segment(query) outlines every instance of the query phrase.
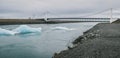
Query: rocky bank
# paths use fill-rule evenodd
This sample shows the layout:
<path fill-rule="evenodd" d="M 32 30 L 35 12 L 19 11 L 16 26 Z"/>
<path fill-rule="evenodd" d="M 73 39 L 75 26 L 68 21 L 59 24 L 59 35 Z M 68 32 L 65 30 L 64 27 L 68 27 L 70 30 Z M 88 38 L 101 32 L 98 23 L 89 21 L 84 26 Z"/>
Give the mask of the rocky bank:
<path fill-rule="evenodd" d="M 74 47 L 68 47 L 68 50 L 61 51 L 60 53 L 54 53 L 56 54 L 52 57 L 55 58 L 120 58 L 120 24 L 116 24 L 112 23 L 114 24 L 105 23 L 102 23 L 98 24 L 91 29 L 83 33 L 85 34 L 79 37 L 75 40 L 74 39 L 73 45 L 74 43 Z"/>

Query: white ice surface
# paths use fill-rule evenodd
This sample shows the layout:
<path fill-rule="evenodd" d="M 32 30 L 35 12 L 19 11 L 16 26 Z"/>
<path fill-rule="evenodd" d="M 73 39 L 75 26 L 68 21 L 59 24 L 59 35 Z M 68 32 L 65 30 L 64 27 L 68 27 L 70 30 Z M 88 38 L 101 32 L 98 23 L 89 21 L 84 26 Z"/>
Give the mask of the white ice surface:
<path fill-rule="evenodd" d="M 0 35 L 13 35 L 17 32 L 15 32 L 8 30 L 0 28 Z"/>
<path fill-rule="evenodd" d="M 64 27 L 55 27 L 51 29 L 56 30 L 76 30 L 74 28 L 70 28 Z"/>
<path fill-rule="evenodd" d="M 26 25 L 20 25 L 19 27 L 13 30 L 11 30 L 19 34 L 30 33 L 40 33 L 42 29 L 43 28 L 33 28 Z"/>

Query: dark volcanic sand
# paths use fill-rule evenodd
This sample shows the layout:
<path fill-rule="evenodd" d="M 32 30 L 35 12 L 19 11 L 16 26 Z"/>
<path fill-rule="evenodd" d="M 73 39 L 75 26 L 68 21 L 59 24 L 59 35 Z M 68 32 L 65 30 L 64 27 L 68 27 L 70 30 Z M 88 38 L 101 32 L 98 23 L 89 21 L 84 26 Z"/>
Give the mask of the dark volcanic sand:
<path fill-rule="evenodd" d="M 76 44 L 78 45 L 73 48 L 71 48 L 67 50 L 62 51 L 58 54 L 56 54 L 52 57 L 55 58 L 120 58 L 120 24 L 106 24 L 102 23 L 104 24 L 98 24 L 91 29 L 85 32 L 84 35 L 83 35 L 78 38 L 73 42 L 76 46 Z"/>

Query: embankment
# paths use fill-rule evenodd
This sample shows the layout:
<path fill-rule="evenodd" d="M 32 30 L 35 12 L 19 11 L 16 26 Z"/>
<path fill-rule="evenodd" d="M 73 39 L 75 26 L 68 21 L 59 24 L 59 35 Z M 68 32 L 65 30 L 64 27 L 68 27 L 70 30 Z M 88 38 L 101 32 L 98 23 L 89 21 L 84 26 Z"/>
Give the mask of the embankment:
<path fill-rule="evenodd" d="M 4 25 L 13 24 L 37 24 L 44 23 L 44 20 L 42 19 L 0 19 L 0 25 Z"/>
<path fill-rule="evenodd" d="M 66 20 L 57 20 L 51 19 L 53 20 L 48 19 L 48 21 L 45 21 L 44 18 L 40 18 L 42 19 L 0 19 L 0 25 L 4 25 L 17 24 L 52 24 L 65 23 L 73 23 L 86 22 L 109 22 L 107 21 L 80 21 Z"/>
<path fill-rule="evenodd" d="M 60 53 L 54 53 L 56 54 L 52 57 L 55 58 L 120 58 L 120 24 L 112 24 L 102 23 L 98 24 L 91 29 L 83 33 L 85 34 L 79 37 L 73 42 L 74 46 L 75 47 L 70 48 L 72 47 L 69 47 L 68 50 L 61 51 Z"/>
<path fill-rule="evenodd" d="M 47 22 L 43 19 L 0 19 L 0 25 L 8 25 L 12 24 L 10 25 L 15 24 L 52 24 L 65 23 L 73 23 L 82 22 L 80 21 L 66 21 L 52 20 L 53 21 L 49 20 Z"/>

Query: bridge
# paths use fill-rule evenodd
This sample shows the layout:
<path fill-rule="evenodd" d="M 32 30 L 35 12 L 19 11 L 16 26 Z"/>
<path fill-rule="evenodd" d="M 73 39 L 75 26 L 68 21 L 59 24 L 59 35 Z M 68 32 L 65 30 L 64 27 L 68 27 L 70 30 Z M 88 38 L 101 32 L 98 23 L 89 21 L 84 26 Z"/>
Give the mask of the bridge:
<path fill-rule="evenodd" d="M 50 14 L 50 12 L 48 12 L 45 15 L 44 19 L 46 22 L 57 22 L 58 20 L 59 22 L 110 22 L 110 23 L 114 21 L 115 21 L 120 18 L 118 17 L 114 17 L 113 14 L 116 14 L 116 13 L 113 13 L 113 9 L 111 8 L 111 9 L 103 10 L 104 11 L 96 12 L 96 13 L 89 14 L 84 16 L 80 16 L 80 17 L 50 17 L 48 16 L 48 13 Z M 118 11 L 118 10 L 117 11 Z M 118 14 L 118 13 L 117 14 Z"/>
<path fill-rule="evenodd" d="M 47 21 L 63 21 L 76 22 L 110 22 L 110 18 L 47 18 Z"/>
<path fill-rule="evenodd" d="M 54 22 L 58 22 L 56 23 L 61 22 L 59 23 L 66 22 L 64 23 L 69 22 L 110 22 L 111 23 L 119 19 L 120 17 L 120 16 L 116 17 L 118 15 L 120 15 L 120 9 L 118 8 L 119 9 L 114 9 L 110 8 L 112 9 L 108 9 L 101 11 L 97 11 L 93 13 L 94 12 L 88 13 L 90 14 L 82 15 L 82 13 L 79 17 L 79 14 L 77 17 L 71 16 L 73 17 L 65 16 L 60 16 L 53 11 L 54 12 L 50 11 L 49 12 L 47 11 L 43 13 L 38 14 L 38 18 L 39 16 L 38 20 L 36 20 L 37 23 L 42 22 L 51 22 L 49 23 Z M 36 19 L 35 15 L 35 13 L 32 17 L 32 19 Z M 40 16 L 43 16 L 41 19 Z M 53 17 L 50 16 L 51 14 L 52 16 Z M 31 16 L 30 18 L 28 19 L 31 19 Z M 42 20 L 39 20 L 40 19 Z M 37 22 L 38 21 L 40 22 Z"/>

